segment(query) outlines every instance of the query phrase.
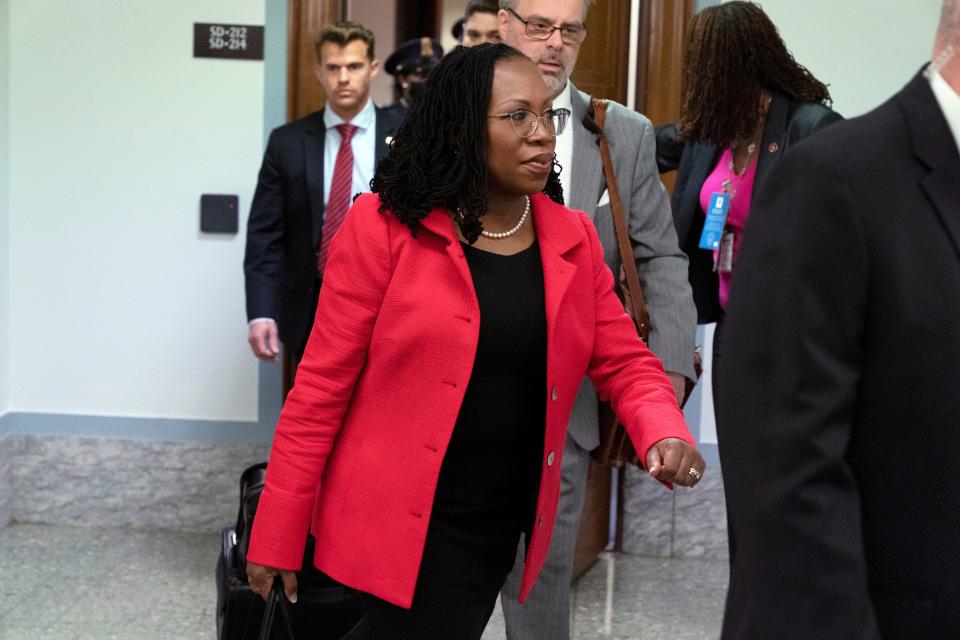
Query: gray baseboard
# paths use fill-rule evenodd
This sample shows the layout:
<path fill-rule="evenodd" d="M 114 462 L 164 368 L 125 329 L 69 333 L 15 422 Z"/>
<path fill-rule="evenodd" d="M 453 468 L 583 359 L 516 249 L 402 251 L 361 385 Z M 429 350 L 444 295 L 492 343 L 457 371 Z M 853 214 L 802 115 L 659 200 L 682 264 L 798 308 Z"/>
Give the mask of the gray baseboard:
<path fill-rule="evenodd" d="M 12 444 L 12 436 L 7 435 L 5 436 L 0 436 L 0 529 L 5 527 L 13 520 L 13 512 L 12 467 L 10 451 Z"/>
<path fill-rule="evenodd" d="M 219 444 L 100 438 L 54 435 L 9 435 L 0 437 L 0 528 L 12 522 L 99 527 L 158 528 L 185 531 L 214 531 L 232 522 L 236 516 L 239 474 L 248 466 L 267 459 L 269 445 L 253 443 Z M 627 469 L 624 508 L 624 552 L 643 556 L 724 559 L 728 558 L 724 494 L 719 465 L 713 465 L 696 489 L 678 488 L 671 492 L 637 468 Z"/>
<path fill-rule="evenodd" d="M 718 464 L 712 464 L 701 482 L 693 489 L 678 487 L 671 492 L 638 468 L 626 469 L 623 532 L 623 551 L 629 554 L 662 557 L 728 559 L 726 510 L 722 478 Z"/>
<path fill-rule="evenodd" d="M 44 524 L 107 527 L 158 528 L 186 531 L 215 531 L 235 520 L 238 502 L 238 481 L 241 472 L 249 465 L 266 460 L 270 448 L 262 443 L 217 445 L 207 443 L 95 438 L 53 435 L 38 436 L 12 434 L 0 439 L 0 527 L 12 521 Z"/>

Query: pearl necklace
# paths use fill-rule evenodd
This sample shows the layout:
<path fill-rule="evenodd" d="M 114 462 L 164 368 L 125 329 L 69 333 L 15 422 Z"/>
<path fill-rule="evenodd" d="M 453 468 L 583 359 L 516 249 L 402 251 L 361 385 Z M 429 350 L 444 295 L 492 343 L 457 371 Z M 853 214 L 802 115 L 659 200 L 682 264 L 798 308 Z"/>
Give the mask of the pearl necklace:
<path fill-rule="evenodd" d="M 511 229 L 507 231 L 497 233 L 481 230 L 481 235 L 490 239 L 504 239 L 514 235 L 518 232 L 523 225 L 530 211 L 530 198 L 525 195 L 525 208 L 517 224 Z"/>

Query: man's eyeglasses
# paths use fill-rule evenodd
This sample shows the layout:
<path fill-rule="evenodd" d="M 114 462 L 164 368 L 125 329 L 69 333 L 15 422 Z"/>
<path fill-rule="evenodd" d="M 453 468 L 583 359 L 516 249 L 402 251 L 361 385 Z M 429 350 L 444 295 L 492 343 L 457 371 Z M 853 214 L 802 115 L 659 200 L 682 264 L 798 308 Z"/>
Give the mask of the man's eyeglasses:
<path fill-rule="evenodd" d="M 538 19 L 529 20 L 525 19 L 515 12 L 511 7 L 506 10 L 517 19 L 525 25 L 525 32 L 528 37 L 538 40 L 547 40 L 553 35 L 554 31 L 560 31 L 561 39 L 565 44 L 574 45 L 580 45 L 585 39 L 587 31 L 585 26 L 579 25 L 555 26 Z"/>
<path fill-rule="evenodd" d="M 516 135 L 521 138 L 526 138 L 535 134 L 541 121 L 543 121 L 547 131 L 553 135 L 560 135 L 564 130 L 570 114 L 570 110 L 561 108 L 548 110 L 541 115 L 527 109 L 518 109 L 505 113 L 488 115 L 488 117 L 504 120 L 509 120 Z"/>

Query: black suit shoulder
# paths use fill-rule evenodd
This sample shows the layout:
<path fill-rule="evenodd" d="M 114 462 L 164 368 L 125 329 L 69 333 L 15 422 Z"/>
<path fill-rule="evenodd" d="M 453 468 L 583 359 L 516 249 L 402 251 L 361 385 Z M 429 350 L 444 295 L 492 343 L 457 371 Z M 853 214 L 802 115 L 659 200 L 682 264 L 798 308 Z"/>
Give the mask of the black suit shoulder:
<path fill-rule="evenodd" d="M 385 107 L 376 107 L 378 118 L 378 122 L 382 123 L 387 131 L 396 130 L 403 121 L 409 109 L 398 103 Z"/>
<path fill-rule="evenodd" d="M 325 128 L 323 121 L 323 110 L 320 110 L 304 117 L 287 123 L 275 128 L 271 133 L 270 138 L 271 142 L 286 143 L 301 140 L 305 135 L 315 133 L 318 131 L 323 132 Z"/>
<path fill-rule="evenodd" d="M 897 181 L 898 176 L 891 174 L 890 163 L 900 164 L 911 159 L 908 128 L 903 114 L 894 97 L 868 113 L 854 118 L 833 123 L 822 134 L 800 141 L 792 151 L 783 158 L 784 168 L 789 171 L 793 167 L 805 167 L 808 173 L 818 166 L 823 169 L 817 173 L 831 174 L 836 178 L 838 173 L 848 180 L 859 182 L 866 179 L 873 179 Z M 813 121 L 812 115 L 805 117 L 806 126 Z"/>
<path fill-rule="evenodd" d="M 788 143 L 797 143 L 826 126 L 843 120 L 842 116 L 824 104 L 817 102 L 791 102 L 787 118 L 788 126 Z"/>

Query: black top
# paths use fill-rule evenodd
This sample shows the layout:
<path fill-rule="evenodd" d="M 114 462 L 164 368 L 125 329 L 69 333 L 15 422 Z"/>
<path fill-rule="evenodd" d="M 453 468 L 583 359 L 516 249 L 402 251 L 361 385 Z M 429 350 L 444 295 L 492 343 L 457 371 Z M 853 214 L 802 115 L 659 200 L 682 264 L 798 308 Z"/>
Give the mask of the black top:
<path fill-rule="evenodd" d="M 476 358 L 459 415 L 440 473 L 431 523 L 494 538 L 528 532 L 534 518 L 540 478 L 546 411 L 546 318 L 542 263 L 537 242 L 518 254 L 504 256 L 480 250 L 465 244 L 463 248 L 472 276 L 481 316 Z"/>

